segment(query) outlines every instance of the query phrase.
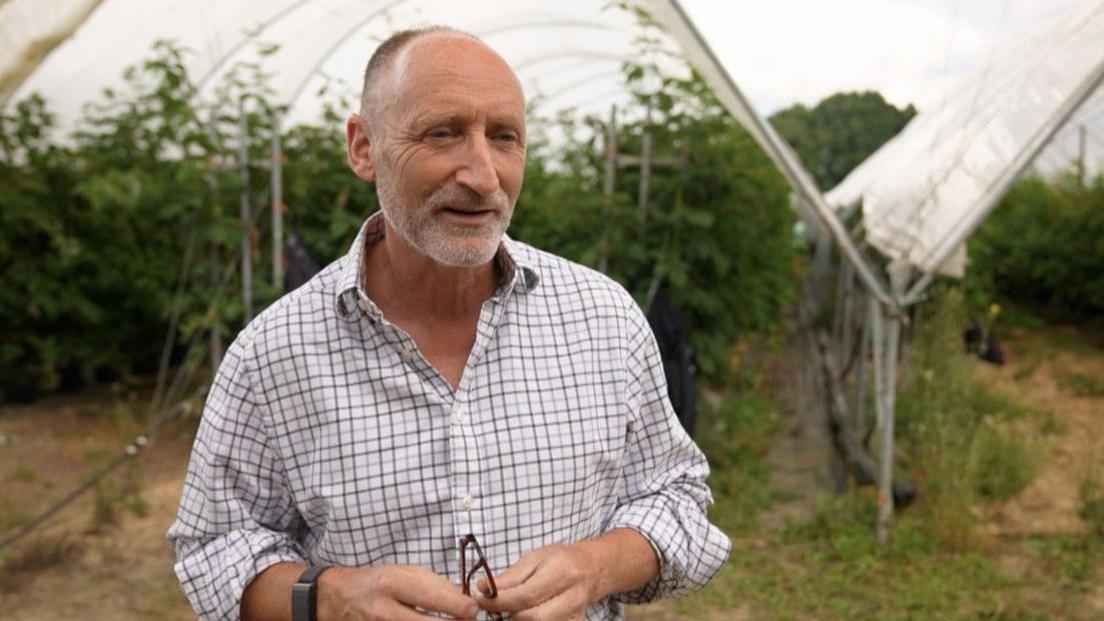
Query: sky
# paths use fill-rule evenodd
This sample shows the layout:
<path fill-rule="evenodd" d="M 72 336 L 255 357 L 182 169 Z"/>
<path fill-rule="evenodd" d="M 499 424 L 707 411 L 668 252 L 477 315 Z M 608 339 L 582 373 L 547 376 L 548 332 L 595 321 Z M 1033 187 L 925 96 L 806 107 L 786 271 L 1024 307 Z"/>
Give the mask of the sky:
<path fill-rule="evenodd" d="M 972 72 L 994 60 L 1010 42 L 1029 34 L 1043 20 L 1067 14 L 1079 2 L 1068 0 L 770 0 L 764 2 L 701 0 L 682 0 L 687 11 L 705 36 L 714 42 L 717 54 L 730 60 L 729 71 L 764 114 L 797 102 L 812 105 L 832 92 L 875 89 L 896 105 L 914 104 L 921 108 L 935 106 L 948 88 Z"/>

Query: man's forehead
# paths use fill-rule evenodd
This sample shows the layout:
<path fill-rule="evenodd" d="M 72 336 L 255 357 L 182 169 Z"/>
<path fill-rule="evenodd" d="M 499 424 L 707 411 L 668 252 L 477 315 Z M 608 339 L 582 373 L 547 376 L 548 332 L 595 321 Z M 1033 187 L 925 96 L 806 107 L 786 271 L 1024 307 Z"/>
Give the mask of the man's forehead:
<path fill-rule="evenodd" d="M 497 53 L 484 43 L 463 33 L 445 32 L 435 32 L 425 34 L 408 43 L 396 56 L 390 71 L 394 87 L 399 87 L 415 78 L 452 78 L 457 79 L 466 77 L 503 82 L 521 93 L 520 82 L 508 64 Z"/>

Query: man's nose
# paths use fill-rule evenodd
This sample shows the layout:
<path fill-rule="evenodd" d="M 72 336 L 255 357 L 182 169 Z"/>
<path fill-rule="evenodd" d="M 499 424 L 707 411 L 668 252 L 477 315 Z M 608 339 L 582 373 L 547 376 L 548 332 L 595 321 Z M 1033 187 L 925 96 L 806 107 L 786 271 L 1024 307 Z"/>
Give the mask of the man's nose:
<path fill-rule="evenodd" d="M 468 147 L 465 154 L 465 160 L 457 173 L 457 182 L 468 187 L 483 196 L 488 196 L 500 188 L 499 177 L 495 164 L 491 145 L 487 137 L 481 134 L 471 137 L 467 142 Z"/>

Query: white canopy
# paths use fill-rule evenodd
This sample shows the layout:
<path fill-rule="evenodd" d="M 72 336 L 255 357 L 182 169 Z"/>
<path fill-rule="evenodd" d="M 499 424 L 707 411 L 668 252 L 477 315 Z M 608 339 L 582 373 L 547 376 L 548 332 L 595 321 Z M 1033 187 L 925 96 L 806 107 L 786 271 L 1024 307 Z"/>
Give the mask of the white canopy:
<path fill-rule="evenodd" d="M 540 0 L 515 0 L 497 5 L 496 11 L 472 10 L 468 3 L 445 0 L 217 0 L 10 0 L 0 4 L 0 46 L 17 52 L 0 58 L 0 74 L 18 82 L 10 97 L 15 100 L 36 91 L 48 98 L 63 130 L 71 127 L 85 102 L 98 98 L 105 87 L 117 85 L 124 68 L 146 58 L 156 40 L 170 39 L 191 52 L 184 57 L 190 74 L 205 96 L 236 63 L 254 61 L 262 44 L 277 44 L 279 49 L 263 62 L 278 102 L 291 106 L 285 123 L 315 120 L 323 104 L 317 94 L 322 87 L 355 100 L 364 63 L 377 44 L 397 29 L 441 22 L 474 33 L 490 43 L 517 71 L 530 98 L 546 114 L 573 107 L 583 112 L 600 112 L 628 95 L 621 76 L 621 64 L 638 56 L 638 31 L 632 14 L 592 0 L 574 0 L 551 3 Z M 43 52 L 60 42 L 56 49 L 42 61 Z M 667 41 L 668 50 L 678 47 Z"/>
<path fill-rule="evenodd" d="M 584 113 L 604 113 L 610 104 L 629 97 L 620 75 L 623 62 L 638 59 L 640 47 L 633 16 L 597 0 L 515 0 L 474 11 L 466 1 L 438 0 L 8 0 L 0 3 L 0 46 L 9 51 L 0 60 L 0 99 L 11 102 L 37 90 L 47 97 L 63 131 L 70 128 L 86 102 L 97 98 L 104 87 L 116 85 L 123 68 L 147 57 L 154 41 L 172 38 L 191 52 L 184 61 L 206 95 L 237 62 L 257 60 L 259 44 L 274 43 L 281 47 L 263 62 L 278 101 L 291 107 L 284 125 L 315 119 L 322 105 L 321 87 L 355 98 L 361 69 L 368 54 L 383 37 L 398 29 L 430 23 L 447 23 L 482 36 L 513 65 L 537 111 L 549 114 L 568 107 Z M 868 239 L 885 254 L 931 271 L 944 264 L 1020 169 L 1018 163 L 1043 134 L 1048 134 L 1057 109 L 1085 85 L 1104 56 L 1104 1 L 1084 0 L 1071 20 L 1068 3 L 1055 10 L 1055 22 L 1027 41 L 1016 41 L 979 75 L 947 93 L 945 106 L 923 111 L 904 132 L 857 169 L 829 197 L 837 205 L 862 199 Z M 680 47 L 727 107 L 775 161 L 804 202 L 816 210 L 871 291 L 885 303 L 888 289 L 860 256 L 791 151 L 763 121 L 737 87 L 729 70 L 741 59 L 716 55 L 723 46 L 712 45 L 676 0 L 634 0 L 631 4 L 644 9 L 671 35 L 659 47 Z M 1084 133 L 1075 122 L 1041 161 L 1044 166 L 1066 166 L 1085 141 L 1090 161 L 1104 141 L 1103 101 L 1081 108 Z M 950 271 L 961 271 L 960 254 Z"/>
<path fill-rule="evenodd" d="M 962 243 L 1033 157 L 1034 151 L 1063 126 L 1067 113 L 1074 114 L 1056 145 L 1039 161 L 1045 169 L 1068 168 L 1077 151 L 1071 152 L 1071 139 L 1079 139 L 1081 126 L 1094 141 L 1104 116 L 1104 90 L 1086 105 L 1077 107 L 1099 84 L 1104 71 L 1104 2 L 1088 2 L 1071 15 L 1058 15 L 1027 40 L 1011 42 L 995 63 L 953 87 L 942 107 L 921 112 L 901 133 L 864 162 L 826 196 L 830 203 L 843 207 L 861 200 L 866 238 L 890 259 L 902 259 L 926 272 L 940 271 L 961 276 L 965 259 Z M 1094 151 L 1088 151 L 1085 159 L 1092 166 Z"/>

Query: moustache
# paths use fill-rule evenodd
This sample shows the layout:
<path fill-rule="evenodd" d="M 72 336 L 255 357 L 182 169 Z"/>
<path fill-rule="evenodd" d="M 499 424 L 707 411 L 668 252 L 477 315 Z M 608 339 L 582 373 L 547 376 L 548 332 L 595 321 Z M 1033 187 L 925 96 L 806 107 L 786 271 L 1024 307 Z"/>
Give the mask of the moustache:
<path fill-rule="evenodd" d="M 492 194 L 484 196 L 469 188 L 458 185 L 446 185 L 434 191 L 426 201 L 426 205 L 433 210 L 445 207 L 468 211 L 476 211 L 491 210 L 504 213 L 509 207 L 509 198 L 501 188 L 496 190 Z"/>

